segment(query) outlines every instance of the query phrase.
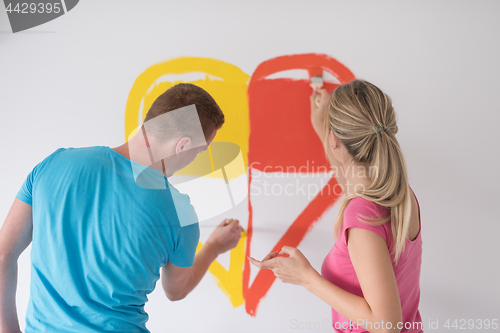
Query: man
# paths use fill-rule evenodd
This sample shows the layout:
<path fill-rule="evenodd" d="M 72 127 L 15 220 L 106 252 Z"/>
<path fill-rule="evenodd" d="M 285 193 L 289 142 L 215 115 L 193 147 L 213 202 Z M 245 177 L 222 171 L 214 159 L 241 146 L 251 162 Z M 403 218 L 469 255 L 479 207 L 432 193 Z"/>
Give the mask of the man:
<path fill-rule="evenodd" d="M 15 303 L 18 257 L 31 242 L 31 293 L 26 318 L 26 332 L 148 332 L 145 325 L 149 316 L 143 311 L 148 294 L 153 291 L 162 271 L 161 282 L 166 295 L 172 301 L 183 299 L 199 282 L 218 255 L 235 247 L 239 241 L 242 230 L 237 220 L 224 220 L 211 235 L 199 252 L 195 255 L 199 234 L 198 219 L 187 195 L 181 194 L 166 179 L 193 161 L 196 155 L 207 148 L 224 122 L 224 116 L 218 105 L 205 90 L 190 84 L 179 84 L 164 92 L 152 105 L 141 128 L 134 137 L 121 146 L 112 149 L 105 146 L 58 149 L 36 166 L 28 176 L 17 196 L 0 231 L 0 332 L 20 332 Z"/>

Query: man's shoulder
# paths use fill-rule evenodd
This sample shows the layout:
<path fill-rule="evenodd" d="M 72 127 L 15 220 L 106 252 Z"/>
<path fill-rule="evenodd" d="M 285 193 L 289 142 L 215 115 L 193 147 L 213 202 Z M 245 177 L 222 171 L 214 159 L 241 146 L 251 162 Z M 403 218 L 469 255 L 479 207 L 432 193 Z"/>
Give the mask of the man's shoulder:
<path fill-rule="evenodd" d="M 167 180 L 166 182 L 168 187 L 168 189 L 173 200 L 176 205 L 176 208 L 179 204 L 179 208 L 189 210 L 193 210 L 194 208 L 191 203 L 191 200 L 188 194 L 182 193 L 173 185 Z"/>
<path fill-rule="evenodd" d="M 102 162 L 109 161 L 109 157 L 107 154 L 104 146 L 94 146 L 90 147 L 86 147 L 76 148 L 72 147 L 64 148 L 58 148 L 49 155 L 41 162 L 37 165 L 36 169 L 49 169 L 55 172 L 61 168 L 77 170 L 79 167 L 91 165 L 99 165 L 98 160 L 102 160 Z"/>
<path fill-rule="evenodd" d="M 105 146 L 91 146 L 87 147 L 76 147 L 59 148 L 50 155 L 56 157 L 56 159 L 65 159 L 76 160 L 80 159 L 87 160 L 94 158 L 97 158 L 108 155 L 107 149 L 110 149 Z"/>
<path fill-rule="evenodd" d="M 179 190 L 167 180 L 167 182 L 171 195 L 181 226 L 186 226 L 192 224 L 198 223 L 198 217 L 195 209 L 191 202 L 189 195 L 179 192 Z"/>
<path fill-rule="evenodd" d="M 105 146 L 90 146 L 86 147 L 74 147 L 60 148 L 55 151 L 61 153 L 74 154 L 90 154 L 105 153 L 107 149 L 111 149 L 109 147 Z"/>
<path fill-rule="evenodd" d="M 74 155 L 72 156 L 81 155 L 90 155 L 94 154 L 105 153 L 108 147 L 104 146 L 91 146 L 87 147 L 62 147 L 57 149 L 47 157 L 59 155 L 60 156 L 69 156 Z"/>

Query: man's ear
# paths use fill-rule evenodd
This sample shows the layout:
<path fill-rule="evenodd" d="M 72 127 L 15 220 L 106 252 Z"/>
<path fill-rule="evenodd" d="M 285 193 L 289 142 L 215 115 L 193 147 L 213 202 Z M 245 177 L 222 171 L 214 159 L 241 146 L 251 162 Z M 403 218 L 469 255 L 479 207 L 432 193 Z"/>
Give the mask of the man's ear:
<path fill-rule="evenodd" d="M 178 155 L 183 152 L 184 152 L 189 149 L 190 149 L 191 138 L 189 137 L 182 137 L 178 142 L 175 149 L 176 155 Z"/>

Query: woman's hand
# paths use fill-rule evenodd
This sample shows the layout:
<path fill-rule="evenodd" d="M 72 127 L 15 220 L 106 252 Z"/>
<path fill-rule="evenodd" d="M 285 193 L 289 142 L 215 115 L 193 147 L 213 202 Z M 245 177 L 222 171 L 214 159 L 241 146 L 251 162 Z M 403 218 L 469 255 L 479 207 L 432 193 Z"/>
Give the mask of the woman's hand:
<path fill-rule="evenodd" d="M 326 113 L 328 109 L 328 105 L 330 96 L 328 92 L 324 89 L 313 90 L 313 93 L 310 98 L 311 116 L 311 122 L 314 129 L 320 138 L 322 141 L 324 137 L 324 128 L 325 128 L 324 124 Z M 316 101 L 319 96 L 319 107 L 316 102 Z"/>
<path fill-rule="evenodd" d="M 251 257 L 248 258 L 252 264 L 261 269 L 268 269 L 272 270 L 275 276 L 283 282 L 288 283 L 305 286 L 314 279 L 314 277 L 318 275 L 318 273 L 311 265 L 302 253 L 296 248 L 284 246 L 280 252 L 273 252 L 269 254 L 261 261 L 259 261 Z"/>

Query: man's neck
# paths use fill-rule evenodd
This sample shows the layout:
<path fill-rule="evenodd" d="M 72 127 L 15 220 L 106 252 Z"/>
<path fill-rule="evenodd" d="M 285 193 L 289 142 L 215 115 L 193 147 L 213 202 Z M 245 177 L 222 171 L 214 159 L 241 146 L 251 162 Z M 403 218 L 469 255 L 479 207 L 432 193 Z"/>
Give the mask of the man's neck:
<path fill-rule="evenodd" d="M 161 163 L 161 161 L 156 163 L 152 165 L 147 165 L 151 163 L 147 163 L 144 161 L 136 161 L 131 159 L 130 156 L 129 146 L 128 142 L 127 142 L 122 145 L 118 147 L 112 148 L 110 148 L 126 158 L 135 162 L 141 165 L 148 166 L 161 172 L 164 176 L 168 177 L 168 176 L 165 171 L 164 173 L 163 171 L 163 167 Z"/>
<path fill-rule="evenodd" d="M 120 146 L 112 149 L 117 152 L 121 155 L 128 159 L 130 159 L 130 156 L 128 146 L 128 142 Z"/>

